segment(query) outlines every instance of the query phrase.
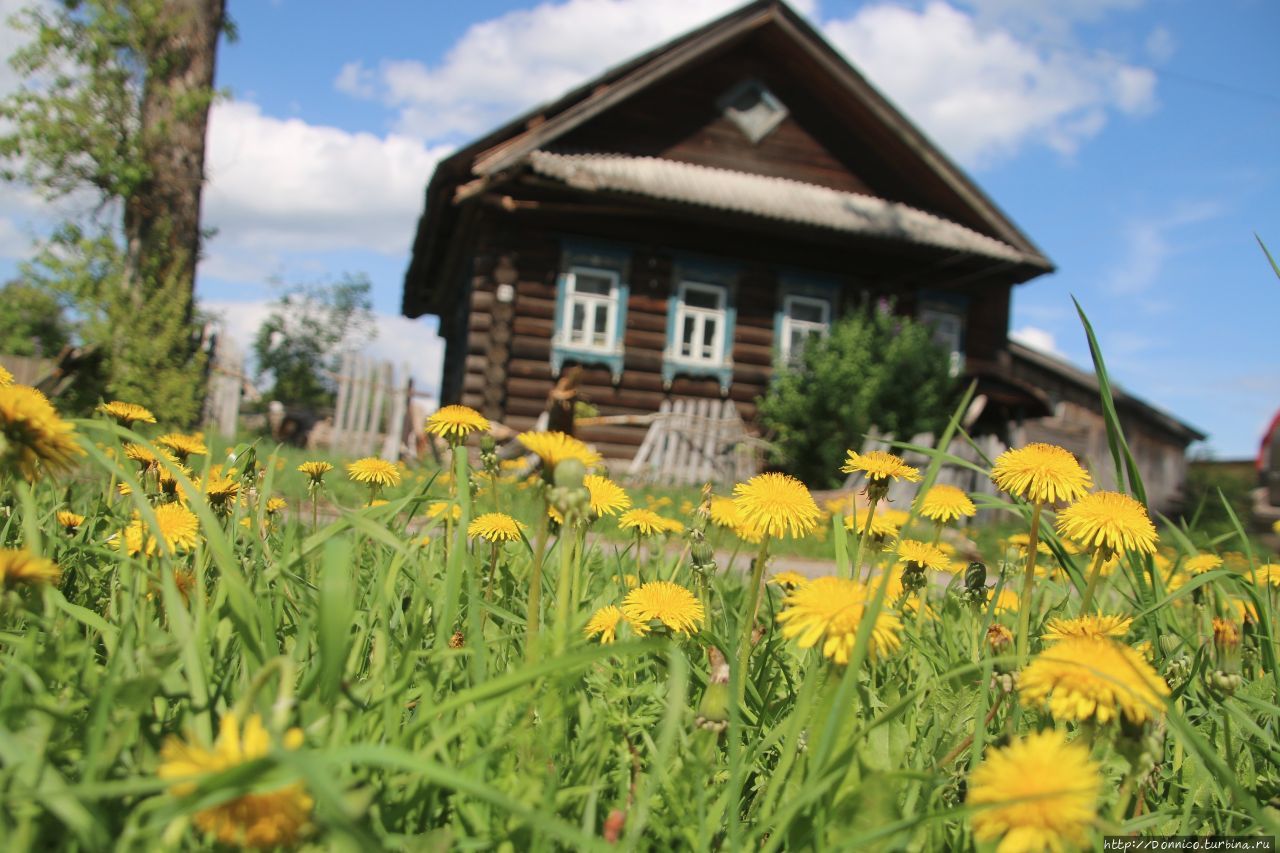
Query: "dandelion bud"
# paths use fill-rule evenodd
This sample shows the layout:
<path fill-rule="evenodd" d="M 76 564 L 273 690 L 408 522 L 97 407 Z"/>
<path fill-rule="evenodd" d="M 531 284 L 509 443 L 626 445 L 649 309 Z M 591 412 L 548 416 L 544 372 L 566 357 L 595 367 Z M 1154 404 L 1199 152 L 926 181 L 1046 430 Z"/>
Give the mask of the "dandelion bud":
<path fill-rule="evenodd" d="M 1159 642 L 1162 652 L 1165 656 L 1172 656 L 1178 651 L 1182 644 L 1182 639 L 1178 636 L 1174 634 L 1165 634 L 1160 636 Z"/>
<path fill-rule="evenodd" d="M 999 655 L 1003 653 L 1012 645 L 1014 638 L 1011 630 L 1003 624 L 993 623 L 988 629 L 986 635 L 987 643 L 993 654 Z"/>
<path fill-rule="evenodd" d="M 695 723 L 699 728 L 718 734 L 726 729 L 728 725 L 730 693 L 728 684 L 716 681 L 712 681 L 706 688 L 695 719 Z"/>
<path fill-rule="evenodd" d="M 582 489 L 587 470 L 581 460 L 574 458 L 566 458 L 555 465 L 554 476 L 555 487 L 567 489 Z"/>

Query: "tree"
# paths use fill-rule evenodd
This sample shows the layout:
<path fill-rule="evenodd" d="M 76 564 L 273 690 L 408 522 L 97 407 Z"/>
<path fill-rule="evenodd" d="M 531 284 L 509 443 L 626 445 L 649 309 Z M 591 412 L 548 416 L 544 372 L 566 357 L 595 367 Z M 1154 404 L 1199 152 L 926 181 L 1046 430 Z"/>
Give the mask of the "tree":
<path fill-rule="evenodd" d="M 764 426 L 771 432 L 775 462 L 814 487 L 831 487 L 838 483 L 846 449 L 859 449 L 871 425 L 901 437 L 927 431 L 938 432 L 948 420 L 955 384 L 950 374 L 950 356 L 932 340 L 930 328 L 882 309 L 869 309 L 838 319 L 825 339 L 810 339 L 797 366 L 778 370 L 766 396 L 759 400 L 759 415 Z"/>
<path fill-rule="evenodd" d="M 316 407 L 332 405 L 336 385 L 329 374 L 337 372 L 342 354 L 362 347 L 375 337 L 370 293 L 371 285 L 366 276 L 346 274 L 336 283 L 295 286 L 288 289 L 276 300 L 272 311 L 259 327 L 253 346 L 259 380 L 269 375 L 272 385 L 269 397 L 289 404 Z"/>
<path fill-rule="evenodd" d="M 48 199 L 70 196 L 91 201 L 87 215 L 55 231 L 41 259 L 44 279 L 101 315 L 107 334 L 87 341 L 107 349 L 107 389 L 112 395 L 147 405 L 171 421 L 192 421 L 200 410 L 202 361 L 193 324 L 195 271 L 202 239 L 199 217 L 208 111 L 212 100 L 217 41 L 227 25 L 224 0 L 62 0 L 49 10 L 37 7 L 17 15 L 13 23 L 31 33 L 32 41 L 12 58 L 12 64 L 30 83 L 0 103 L 0 115 L 13 129 L 0 140 L 0 154 L 9 164 L 4 177 L 24 181 Z M 54 271 L 66 266 L 92 266 L 102 262 L 104 237 L 117 246 L 112 264 L 85 294 L 85 282 L 55 279 Z M 87 251 L 93 255 L 77 261 L 77 254 Z"/>
<path fill-rule="evenodd" d="M 0 287 L 0 304 L 5 308 L 0 313 L 0 354 L 34 357 L 54 357 L 70 341 L 71 331 L 60 301 L 53 292 L 16 279 Z"/>

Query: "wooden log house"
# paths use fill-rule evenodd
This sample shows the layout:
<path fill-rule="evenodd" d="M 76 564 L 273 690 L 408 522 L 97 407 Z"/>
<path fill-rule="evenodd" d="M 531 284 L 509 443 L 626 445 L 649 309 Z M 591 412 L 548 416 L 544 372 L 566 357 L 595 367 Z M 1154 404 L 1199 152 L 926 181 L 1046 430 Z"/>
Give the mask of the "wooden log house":
<path fill-rule="evenodd" d="M 795 12 L 778 0 L 759 0 L 606 72 L 560 98 L 520 116 L 441 161 L 430 181 L 404 288 L 404 315 L 437 314 L 446 344 L 441 401 L 466 403 L 518 430 L 532 427 L 556 378 L 570 365 L 582 365 L 581 395 L 605 415 L 653 414 L 666 399 L 728 397 L 749 421 L 776 365 L 794 356 L 810 335 L 822 335 L 835 317 L 869 301 L 888 300 L 900 311 L 933 324 L 936 337 L 951 350 L 956 370 L 978 378 L 994 421 L 1049 415 L 1048 399 L 1012 371 L 1007 342 L 1011 289 L 1053 269 L 1049 260 L 962 171 Z M 586 426 L 579 433 L 611 460 L 631 459 L 644 437 L 644 425 Z"/>

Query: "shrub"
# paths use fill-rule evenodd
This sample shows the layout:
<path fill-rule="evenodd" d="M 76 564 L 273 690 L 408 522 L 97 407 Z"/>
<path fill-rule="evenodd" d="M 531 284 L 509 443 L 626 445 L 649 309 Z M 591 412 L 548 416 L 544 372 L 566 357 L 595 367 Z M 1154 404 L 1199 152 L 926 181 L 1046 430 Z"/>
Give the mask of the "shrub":
<path fill-rule="evenodd" d="M 806 482 L 818 487 L 835 485 L 846 448 L 858 449 L 871 425 L 905 439 L 925 431 L 938 431 L 945 423 L 956 385 L 950 374 L 950 356 L 932 340 L 930 327 L 884 310 L 869 309 L 838 319 L 825 339 L 811 339 L 797 365 L 779 369 L 766 396 L 760 400 L 760 416 L 774 444 L 774 462 Z"/>

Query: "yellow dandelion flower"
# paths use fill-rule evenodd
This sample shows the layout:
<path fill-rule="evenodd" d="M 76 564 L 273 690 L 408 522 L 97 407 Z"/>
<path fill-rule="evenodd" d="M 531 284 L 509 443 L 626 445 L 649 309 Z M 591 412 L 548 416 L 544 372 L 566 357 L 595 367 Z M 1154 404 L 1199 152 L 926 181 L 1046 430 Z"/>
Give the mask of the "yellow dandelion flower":
<path fill-rule="evenodd" d="M 765 535 L 762 529 L 755 525 L 740 521 L 732 529 L 733 533 L 744 542 L 753 545 L 758 545 L 762 543 Z"/>
<path fill-rule="evenodd" d="M 1068 743 L 1064 732 L 1049 730 L 1025 736 L 1001 748 L 991 749 L 969 777 L 967 804 L 976 808 L 970 820 L 976 841 L 1000 841 L 996 853 L 1049 853 L 1088 846 L 1088 830 L 1097 817 L 1098 801 L 1103 783 L 1099 765 L 1091 760 L 1088 748 L 1078 743 Z"/>
<path fill-rule="evenodd" d="M 1241 640 L 1240 630 L 1236 623 L 1230 620 L 1214 617 L 1211 622 L 1215 647 L 1225 651 L 1232 651 L 1239 647 Z"/>
<path fill-rule="evenodd" d="M 150 528 L 138 517 L 125 528 L 123 539 L 125 550 L 131 556 L 141 554 L 152 557 L 159 552 L 159 541 L 164 542 L 169 553 L 181 553 L 192 549 L 199 543 L 199 521 L 195 514 L 179 503 L 169 503 L 156 506 L 154 511 L 161 536 L 161 540 L 152 535 Z"/>
<path fill-rule="evenodd" d="M 56 523 L 68 534 L 74 534 L 84 522 L 85 516 L 66 510 L 61 510 L 56 513 Z"/>
<path fill-rule="evenodd" d="M 380 488 L 399 485 L 401 481 L 401 475 L 399 469 L 392 463 L 377 457 L 365 457 L 348 464 L 347 469 L 349 478 L 354 481 L 368 485 L 374 488 Z"/>
<path fill-rule="evenodd" d="M 510 516 L 503 513 L 495 512 L 480 515 L 468 524 L 467 535 L 473 538 L 477 537 L 482 538 L 492 543 L 508 541 L 518 541 L 521 537 L 520 524 Z"/>
<path fill-rule="evenodd" d="M 1193 574 L 1201 574 L 1223 567 L 1223 562 L 1222 558 L 1214 554 L 1199 554 L 1186 560 L 1184 567 Z"/>
<path fill-rule="evenodd" d="M 6 387 L 14 384 L 14 376 L 2 365 L 0 365 L 0 387 Z"/>
<path fill-rule="evenodd" d="M 588 639 L 598 635 L 600 644 L 611 644 L 615 642 L 619 625 L 625 622 L 635 634 L 642 636 L 648 632 L 647 623 L 633 621 L 627 618 L 622 609 L 615 605 L 608 605 L 597 610 L 592 616 L 585 627 L 584 634 Z"/>
<path fill-rule="evenodd" d="M 932 486 L 921 500 L 919 510 L 921 515 L 940 524 L 956 520 L 962 517 L 973 517 L 976 513 L 975 506 L 967 494 L 957 487 L 945 483 Z"/>
<path fill-rule="evenodd" d="M 23 385 L 12 384 L 0 388 L 0 434 L 8 448 L 0 454 L 0 469 L 10 466 L 31 483 L 43 473 L 55 473 L 71 468 L 76 457 L 85 453 L 77 442 L 74 428 L 60 417 L 48 399 L 36 389 Z"/>
<path fill-rule="evenodd" d="M 720 496 L 713 496 L 710 503 L 710 519 L 715 525 L 732 530 L 739 525 L 741 520 L 735 503 L 732 498 Z"/>
<path fill-rule="evenodd" d="M 667 532 L 668 520 L 648 509 L 636 508 L 624 512 L 617 523 L 620 529 L 633 531 L 642 536 L 652 536 Z"/>
<path fill-rule="evenodd" d="M 428 518 L 431 519 L 439 518 L 447 512 L 451 517 L 453 521 L 457 521 L 461 519 L 462 509 L 459 504 L 446 501 L 437 501 L 428 505 L 426 512 Z"/>
<path fill-rule="evenodd" d="M 1017 548 L 1025 555 L 1030 544 L 1030 538 L 1028 533 L 1018 533 L 1009 536 L 1005 541 L 1007 546 Z M 1052 552 L 1047 542 L 1043 539 L 1039 539 L 1037 543 L 1037 553 L 1046 556 L 1052 556 Z"/>
<path fill-rule="evenodd" d="M 906 522 L 907 514 L 894 510 L 876 511 L 870 522 L 869 535 L 876 539 L 892 539 L 898 536 L 901 526 Z M 845 515 L 844 522 L 845 529 L 860 535 L 867 524 L 867 518 L 864 514 L 857 517 Z"/>
<path fill-rule="evenodd" d="M 992 623 L 988 628 L 986 634 L 986 641 L 993 654 L 1001 654 L 1012 646 L 1014 642 L 1014 637 L 1011 629 L 1001 623 Z"/>
<path fill-rule="evenodd" d="M 992 481 L 1005 492 L 1038 503 L 1053 503 L 1075 500 L 1083 496 L 1091 485 L 1091 478 L 1068 451 L 1058 446 L 1041 443 L 1033 443 L 1021 448 L 1007 450 L 996 459 L 991 474 Z"/>
<path fill-rule="evenodd" d="M 994 613 L 997 615 L 1008 613 L 1017 612 L 1020 607 L 1020 597 L 1008 587 L 1002 589 L 994 601 Z"/>
<path fill-rule="evenodd" d="M 794 589 L 810 581 L 810 578 L 796 571 L 788 570 L 775 573 L 769 578 L 768 583 L 772 583 L 780 586 L 788 590 Z"/>
<path fill-rule="evenodd" d="M 128 427 L 137 422 L 156 424 L 156 419 L 153 413 L 144 407 L 136 404 L 119 401 L 114 401 L 107 403 L 103 403 L 96 407 L 96 411 L 113 419 L 122 426 Z"/>
<path fill-rule="evenodd" d="M 904 539 L 899 542 L 896 552 L 900 562 L 904 564 L 915 564 L 924 569 L 931 569 L 937 571 L 945 571 L 950 568 L 950 559 L 941 549 L 934 545 L 916 540 Z"/>
<path fill-rule="evenodd" d="M 297 467 L 298 471 L 308 476 L 312 485 L 319 485 L 322 481 L 324 475 L 333 470 L 333 465 L 326 461 L 317 461 L 313 460 L 304 462 Z"/>
<path fill-rule="evenodd" d="M 1048 642 L 1056 642 L 1074 638 L 1103 638 L 1120 639 L 1126 635 L 1133 621 L 1132 617 L 1116 615 L 1088 614 L 1073 618 L 1057 618 L 1049 621 L 1042 639 Z"/>
<path fill-rule="evenodd" d="M 664 517 L 660 517 L 663 525 L 663 532 L 674 534 L 682 534 L 685 530 L 685 525 L 678 520 Z"/>
<path fill-rule="evenodd" d="M 195 484 L 204 495 L 209 504 L 216 509 L 229 511 L 239 494 L 240 486 L 239 480 L 211 470 L 208 478 Z"/>
<path fill-rule="evenodd" d="M 631 507 L 632 503 L 630 498 L 622 487 L 606 477 L 598 475 L 587 475 L 582 482 L 589 492 L 591 512 L 598 517 L 607 515 L 612 516 Z"/>
<path fill-rule="evenodd" d="M 270 515 L 279 513 L 287 509 L 288 504 L 285 499 L 278 497 L 271 497 L 266 503 L 264 508 L 266 513 Z"/>
<path fill-rule="evenodd" d="M 628 573 L 623 575 L 614 575 L 610 578 L 614 583 L 622 585 L 629 590 L 636 588 L 639 584 L 638 575 Z"/>
<path fill-rule="evenodd" d="M 473 431 L 487 431 L 490 427 L 489 421 L 477 411 L 462 405 L 449 405 L 440 409 L 428 418 L 425 428 L 426 433 L 443 437 L 456 444 L 462 441 Z"/>
<path fill-rule="evenodd" d="M 1258 585 L 1269 585 L 1275 587 L 1280 587 L 1280 564 L 1269 563 L 1261 565 L 1257 568 L 1254 574 L 1254 578 Z"/>
<path fill-rule="evenodd" d="M 223 844 L 236 847 L 269 848 L 293 846 L 309 826 L 313 802 L 300 782 L 267 791 L 244 794 L 195 813 L 194 824 Z M 185 796 L 194 792 L 203 778 L 267 756 L 271 750 L 271 738 L 258 715 L 248 716 L 242 730 L 236 715 L 229 711 L 221 720 L 219 732 L 212 749 L 171 736 L 161 750 L 162 762 L 156 773 L 160 778 L 175 781 L 168 791 L 175 796 Z M 295 728 L 285 733 L 281 745 L 290 750 L 298 748 L 303 740 L 302 732 Z"/>
<path fill-rule="evenodd" d="M 34 586 L 58 583 L 61 577 L 61 570 L 52 560 L 37 556 L 26 550 L 0 549 L 0 589 L 10 589 L 20 585 Z"/>
<path fill-rule="evenodd" d="M 919 470 L 905 463 L 901 457 L 885 451 L 873 451 L 863 454 L 848 449 L 846 461 L 840 470 L 845 473 L 864 472 L 868 481 L 901 480 L 909 482 L 918 482 L 922 479 Z"/>
<path fill-rule="evenodd" d="M 1057 527 L 1060 535 L 1067 536 L 1087 547 L 1104 549 L 1115 554 L 1131 552 L 1155 554 L 1157 534 L 1144 506 L 1126 494 L 1107 491 L 1099 491 L 1085 496 L 1057 514 Z"/>
<path fill-rule="evenodd" d="M 677 633 L 688 634 L 698 631 L 706 617 L 703 606 L 694 594 L 684 587 L 667 581 L 651 581 L 631 590 L 623 600 L 622 611 L 629 622 L 650 627 L 652 622 L 660 622 Z"/>
<path fill-rule="evenodd" d="M 155 440 L 155 444 L 169 450 L 177 456 L 179 460 L 185 462 L 190 455 L 204 455 L 208 453 L 202 436 L 198 434 L 190 435 L 178 433 L 169 433 Z"/>
<path fill-rule="evenodd" d="M 782 635 L 789 639 L 795 638 L 801 649 L 813 648 L 821 641 L 823 655 L 838 664 L 847 664 L 870 596 L 868 588 L 860 582 L 826 575 L 796 588 L 785 597 L 777 621 L 782 624 Z M 869 657 L 873 660 L 884 658 L 901 647 L 901 623 L 898 617 L 888 610 L 882 610 L 878 615 L 869 640 Z"/>
<path fill-rule="evenodd" d="M 1130 647 L 1106 638 L 1073 637 L 1049 646 L 1037 656 L 1022 670 L 1019 687 L 1020 698 L 1025 707 L 1044 706 L 1056 719 L 1078 721 L 1093 719 L 1104 724 L 1122 715 L 1138 724 L 1162 714 L 1165 699 L 1170 693 L 1168 686 L 1139 653 Z"/>
<path fill-rule="evenodd" d="M 737 484 L 734 490 L 735 502 L 742 524 L 758 529 L 766 536 L 777 537 L 789 534 L 797 539 L 813 531 L 822 515 L 806 486 L 795 478 L 779 473 L 765 473 L 753 477 L 746 483 Z"/>
<path fill-rule="evenodd" d="M 546 468 L 552 469 L 560 462 L 567 459 L 575 459 L 581 462 L 585 468 L 591 469 L 600 465 L 602 458 L 583 442 L 562 432 L 554 431 L 528 432 L 519 435 L 518 439 L 528 451 L 538 456 Z"/>
<path fill-rule="evenodd" d="M 1274 521 L 1271 528 L 1273 533 L 1280 534 L 1280 520 Z"/>

